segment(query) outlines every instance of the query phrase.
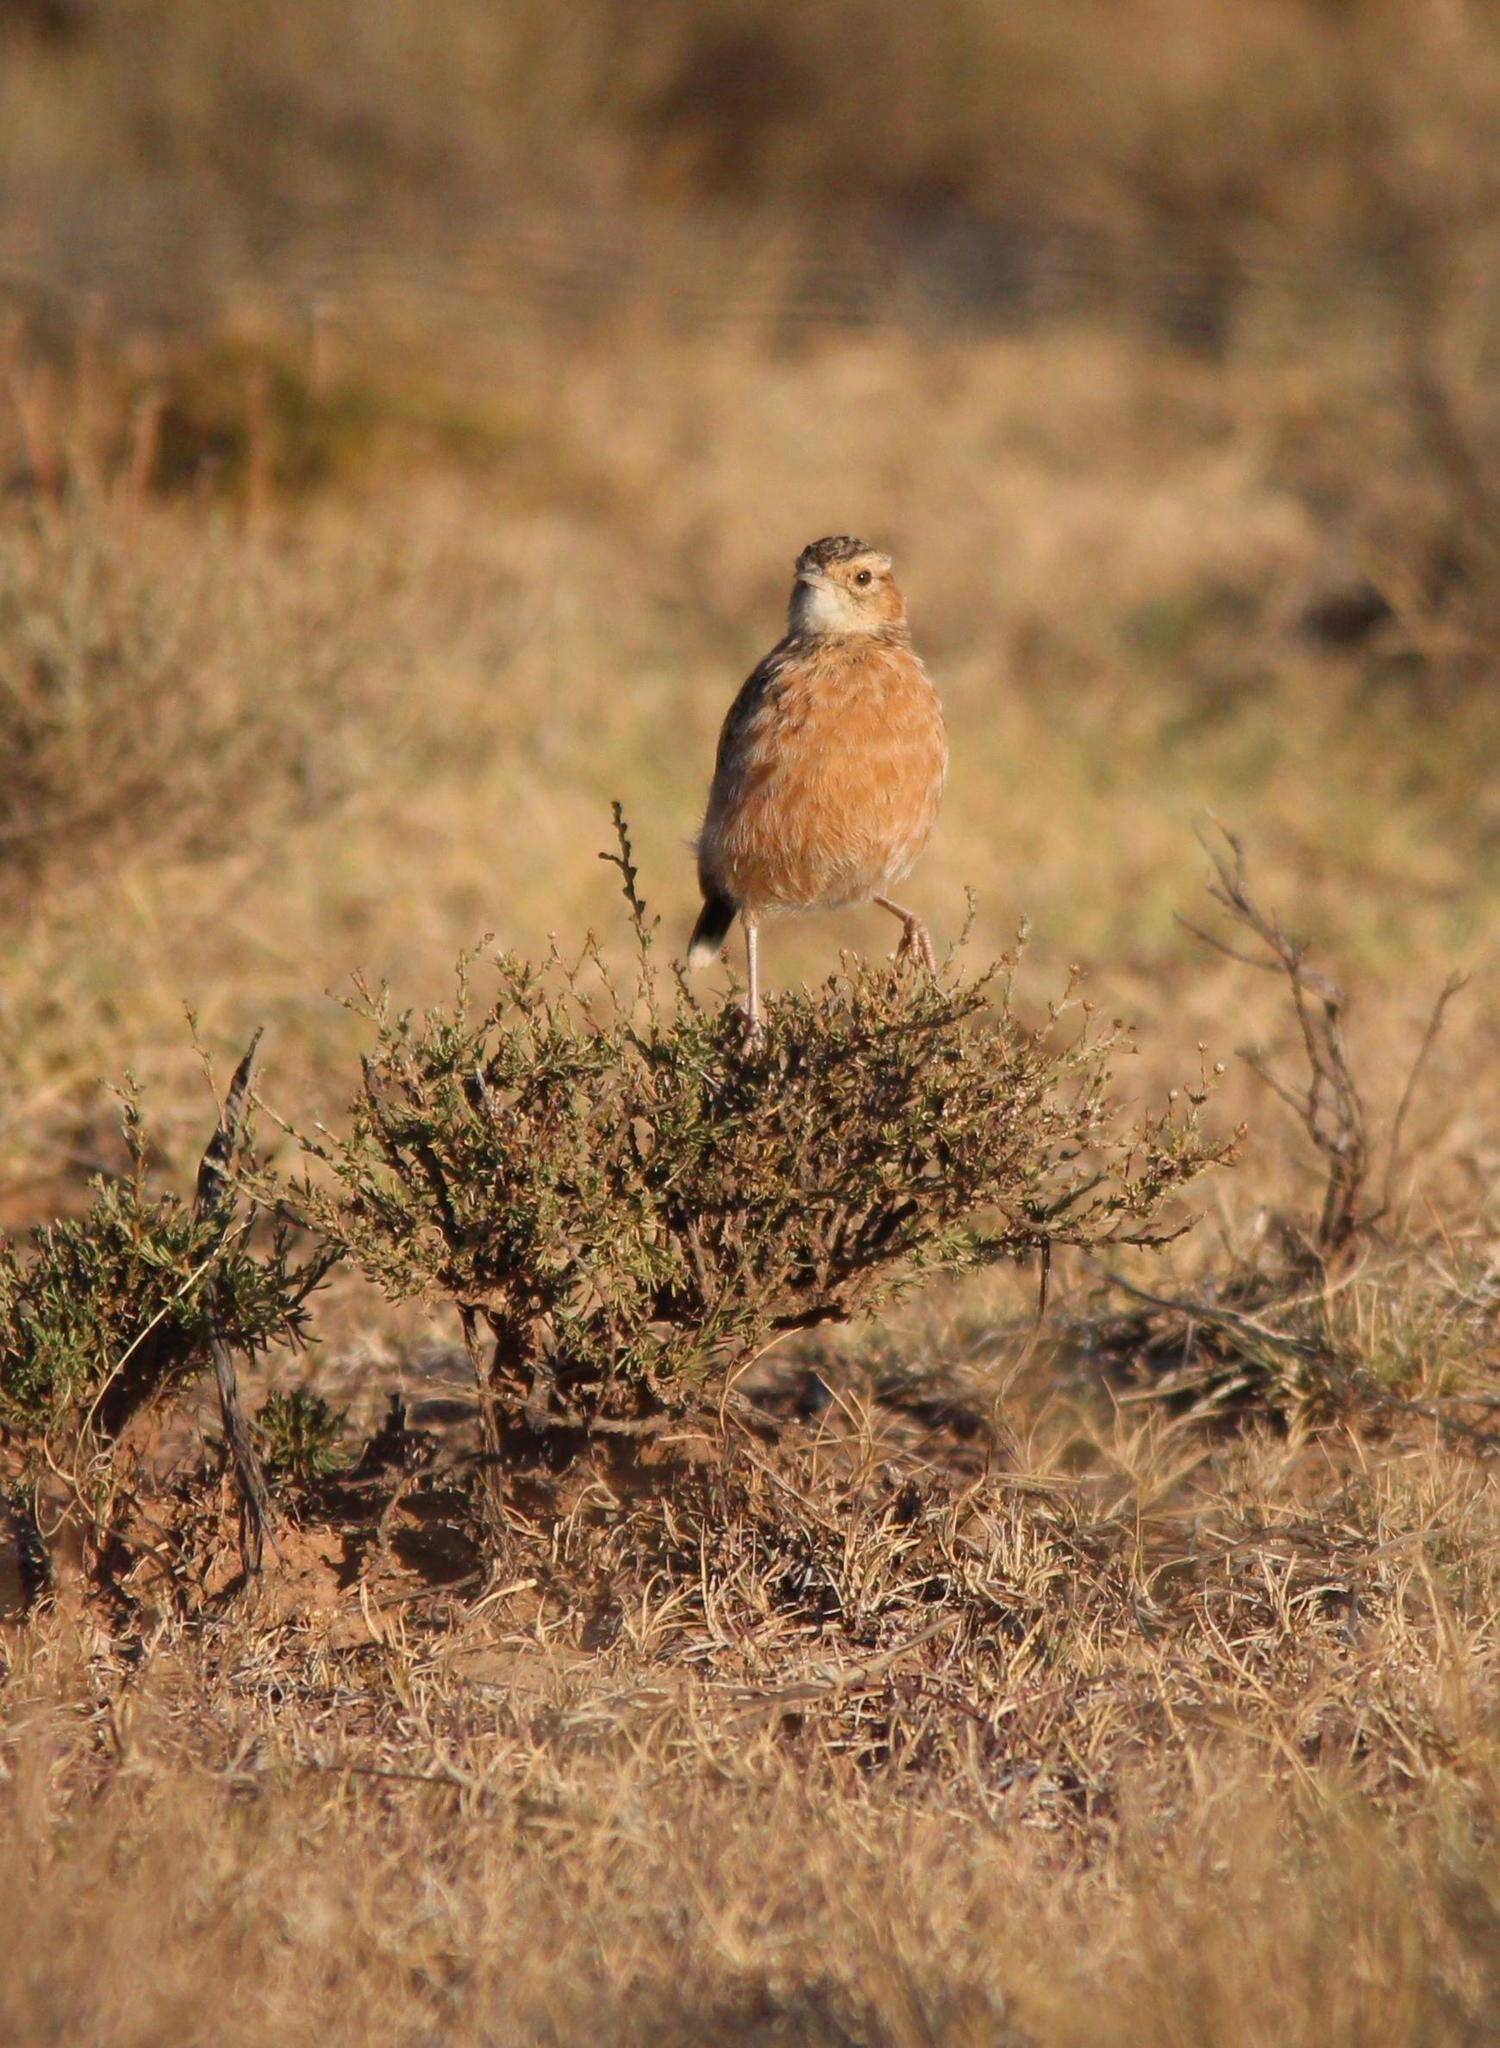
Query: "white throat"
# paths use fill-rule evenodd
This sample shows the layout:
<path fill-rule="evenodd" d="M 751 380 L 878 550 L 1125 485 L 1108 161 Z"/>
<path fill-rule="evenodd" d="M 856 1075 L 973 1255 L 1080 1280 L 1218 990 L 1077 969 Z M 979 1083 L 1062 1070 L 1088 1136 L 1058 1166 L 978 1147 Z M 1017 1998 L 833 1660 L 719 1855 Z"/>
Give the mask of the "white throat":
<path fill-rule="evenodd" d="M 793 589 L 789 610 L 789 626 L 792 633 L 810 635 L 835 634 L 876 630 L 879 622 L 866 616 L 845 591 L 825 580 L 807 580 L 799 578 Z"/>

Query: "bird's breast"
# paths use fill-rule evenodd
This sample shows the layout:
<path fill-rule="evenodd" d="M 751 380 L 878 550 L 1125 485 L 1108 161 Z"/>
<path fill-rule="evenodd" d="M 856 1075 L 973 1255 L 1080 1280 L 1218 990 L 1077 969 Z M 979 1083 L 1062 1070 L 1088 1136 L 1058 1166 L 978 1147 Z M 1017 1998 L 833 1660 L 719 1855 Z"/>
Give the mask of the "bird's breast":
<path fill-rule="evenodd" d="M 867 650 L 821 649 L 783 666 L 721 758 L 699 852 L 705 874 L 750 907 L 808 907 L 862 901 L 900 880 L 920 853 L 935 822 L 946 770 L 947 752 L 940 702 L 925 669 L 907 647 Z"/>

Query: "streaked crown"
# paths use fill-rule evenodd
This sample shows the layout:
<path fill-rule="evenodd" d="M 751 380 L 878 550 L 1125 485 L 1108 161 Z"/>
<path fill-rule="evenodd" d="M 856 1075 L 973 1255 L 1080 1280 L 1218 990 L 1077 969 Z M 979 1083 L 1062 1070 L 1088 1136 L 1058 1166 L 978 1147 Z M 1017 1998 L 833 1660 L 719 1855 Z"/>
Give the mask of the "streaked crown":
<path fill-rule="evenodd" d="M 796 570 L 799 575 L 810 569 L 826 569 L 835 563 L 851 561 L 858 556 L 876 553 L 864 540 L 848 535 L 837 535 L 823 538 L 806 545 L 797 559 Z"/>

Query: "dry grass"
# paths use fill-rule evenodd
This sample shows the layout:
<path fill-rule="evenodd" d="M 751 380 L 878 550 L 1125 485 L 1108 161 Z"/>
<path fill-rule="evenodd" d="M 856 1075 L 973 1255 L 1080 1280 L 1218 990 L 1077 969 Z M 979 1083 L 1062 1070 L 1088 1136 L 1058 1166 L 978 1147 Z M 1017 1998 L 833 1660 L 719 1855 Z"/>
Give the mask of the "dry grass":
<path fill-rule="evenodd" d="M 649 906 L 675 941 L 696 907 L 688 844 L 727 695 L 776 630 L 791 556 L 813 533 L 864 529 L 894 548 L 955 743 L 943 830 L 914 884 L 942 944 L 977 891 L 974 952 L 998 955 L 1031 920 L 1013 1001 L 1036 1024 L 1076 961 L 1097 1012 L 1141 1027 L 1117 1085 L 1134 1113 L 1223 1060 L 1209 1127 L 1249 1133 L 1166 1255 L 1060 1256 L 1040 1328 L 1032 1274 L 947 1278 L 876 1321 L 793 1339 L 671 1443 L 512 1483 L 495 1515 L 457 1319 L 340 1277 L 313 1302 L 316 1345 L 241 1368 L 252 1429 L 273 1469 L 279 1549 L 246 1588 L 216 1415 L 201 1386 L 126 1433 L 108 1547 L 53 1529 L 54 1601 L 20 1619 L 26 1528 L 0 1550 L 0 1882 L 13 1906 L 0 2029 L 9 2042 L 758 2042 L 1479 2048 L 1500 2031 L 1497 1409 L 1500 1367 L 1497 607 L 1492 25 L 1480 5 L 1180 6 L 931 9 L 916 63 L 908 9 L 579 8 L 565 37 L 552 10 L 386 7 L 346 58 L 342 9 L 72 7 L 13 8 L 0 32 L 1 245 L 17 319 L 0 334 L 0 826 L 0 1223 L 15 1234 L 86 1209 L 85 1174 L 120 1162 L 106 1077 L 141 1076 L 155 1186 L 186 1187 L 215 1112 L 182 1011 L 226 1057 L 266 1024 L 263 1094 L 297 1128 L 346 1115 L 366 1031 L 330 997 L 360 971 L 418 1006 L 447 999 L 454 955 L 486 931 L 525 957 L 600 930 L 606 964 L 631 971 L 602 850 L 623 800 Z M 1296 1082 L 1302 1047 L 1284 982 L 1202 946 L 1205 816 L 1244 833 L 1255 894 L 1335 977 L 1372 1163 L 1340 1244 L 1318 1231 L 1330 1162 L 1237 1052 Z M 889 935 L 859 916 L 786 930 L 775 974 L 816 979 Z M 1435 995 L 1467 969 L 1406 1113 L 1387 1201 L 1383 1154 Z"/>
<path fill-rule="evenodd" d="M 332 616 L 234 547 L 203 546 L 156 556 L 131 525 L 86 506 L 67 519 L 7 533 L 0 544 L 0 741 L 7 765 L 0 818 L 8 894 L 97 880 L 124 858 L 159 865 L 212 857 L 338 802 L 349 764 L 340 758 L 341 710 L 359 654 L 355 593 L 330 593 Z M 244 673 L 248 643 L 259 672 Z"/>
<path fill-rule="evenodd" d="M 1061 1389 L 1056 1371 L 1009 1378 L 1001 1447 L 944 1469 L 943 1434 L 860 1393 L 846 1371 L 823 1423 L 785 1429 L 773 1466 L 751 1438 L 672 1499 L 586 1506 L 554 1537 L 519 1528 L 483 1602 L 367 1559 L 361 1595 L 330 1604 L 315 1527 L 266 1606 L 212 1607 L 190 1626 L 146 1605 L 135 1632 L 55 1619 L 16 1646 L 7 1693 L 6 1840 L 20 1921 L 1 2009 L 13 2040 L 280 2039 L 720 2041 L 1482 2043 L 1496 2023 L 1495 1495 L 1480 1469 L 1433 1437 L 1291 1439 L 1254 1428 L 1231 1438 Z"/>

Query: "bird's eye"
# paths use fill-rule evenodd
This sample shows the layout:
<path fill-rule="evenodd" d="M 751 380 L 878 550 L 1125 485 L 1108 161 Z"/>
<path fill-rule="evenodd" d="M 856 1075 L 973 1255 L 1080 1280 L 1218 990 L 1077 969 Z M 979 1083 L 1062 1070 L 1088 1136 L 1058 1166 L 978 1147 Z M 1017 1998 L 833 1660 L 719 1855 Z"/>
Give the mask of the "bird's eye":
<path fill-rule="evenodd" d="M 855 574 L 854 581 L 857 586 L 864 587 L 869 585 L 872 581 L 872 573 L 867 569 L 861 569 Z"/>

